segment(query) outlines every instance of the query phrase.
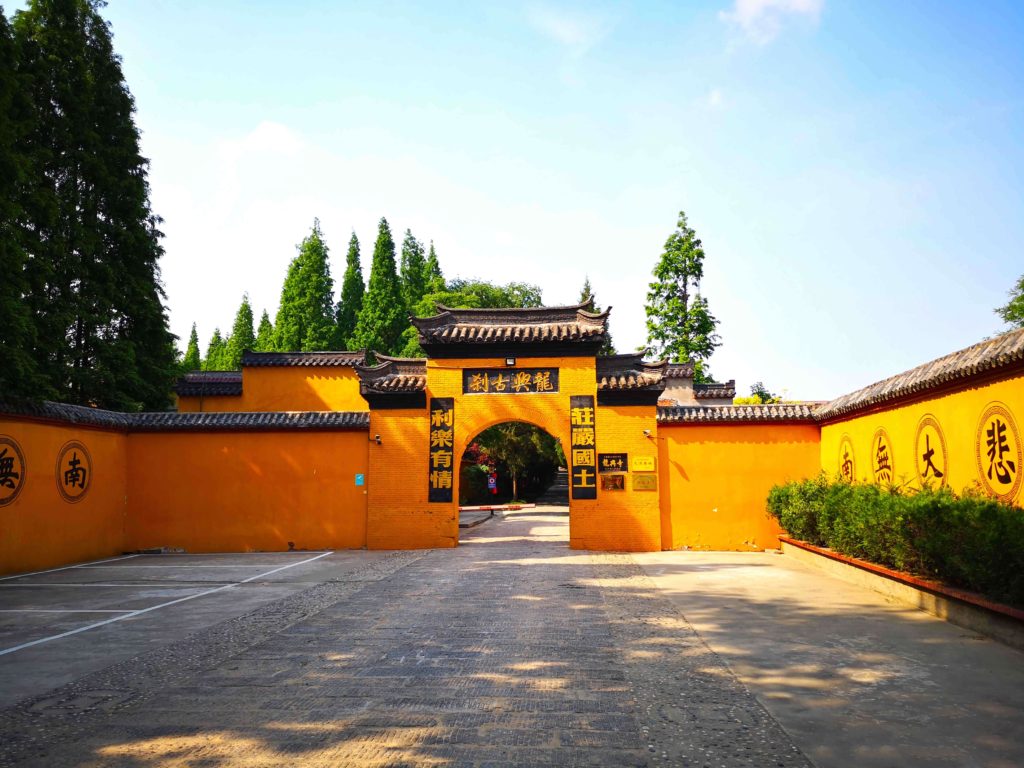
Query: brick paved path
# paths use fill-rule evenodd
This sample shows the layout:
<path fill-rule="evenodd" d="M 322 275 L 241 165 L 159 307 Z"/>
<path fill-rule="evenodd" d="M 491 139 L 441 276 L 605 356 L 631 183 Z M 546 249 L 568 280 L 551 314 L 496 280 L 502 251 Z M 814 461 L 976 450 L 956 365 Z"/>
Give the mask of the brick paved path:
<path fill-rule="evenodd" d="M 347 582 L 327 582 L 177 643 L 89 676 L 66 688 L 0 713 L 0 764 L 54 766 L 345 766 L 528 766 L 808 766 L 786 735 L 626 555 L 601 555 L 568 550 L 566 515 L 522 514 L 489 522 L 466 534 L 459 549 L 397 554 Z"/>

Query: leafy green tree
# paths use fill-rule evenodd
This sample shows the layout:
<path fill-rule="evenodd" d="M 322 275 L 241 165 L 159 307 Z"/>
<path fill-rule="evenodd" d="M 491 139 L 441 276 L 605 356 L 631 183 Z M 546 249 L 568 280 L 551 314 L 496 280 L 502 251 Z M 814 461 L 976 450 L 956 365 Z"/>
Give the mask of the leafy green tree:
<path fill-rule="evenodd" d="M 254 351 L 262 352 L 275 351 L 274 338 L 274 330 L 267 311 L 264 310 L 261 317 L 256 336 L 255 342 L 253 347 Z"/>
<path fill-rule="evenodd" d="M 418 302 L 427 291 L 427 265 L 422 244 L 412 234 L 407 228 L 402 245 L 400 274 L 402 282 L 403 293 L 407 306 L 412 306 Z"/>
<path fill-rule="evenodd" d="M 598 353 L 599 356 L 608 356 L 617 354 L 612 338 L 609 325 L 609 329 L 606 335 L 605 341 Z M 589 276 L 585 276 L 585 281 L 580 293 L 579 303 L 583 303 L 589 299 L 594 299 L 592 288 L 589 280 Z M 602 310 L 595 300 L 593 307 L 594 313 L 600 313 Z"/>
<path fill-rule="evenodd" d="M 650 283 L 646 305 L 648 345 L 656 355 L 676 361 L 693 361 L 695 370 L 694 381 L 698 383 L 712 381 L 707 362 L 720 342 L 717 332 L 718 320 L 711 314 L 706 299 L 698 292 L 703 274 L 704 251 L 696 234 L 688 225 L 685 213 L 680 211 L 675 232 L 667 239 L 663 252 L 653 272 L 654 281 Z"/>
<path fill-rule="evenodd" d="M 203 370 L 212 371 L 217 371 L 230 370 L 228 347 L 227 341 L 222 336 L 219 328 L 216 328 L 208 345 L 206 358 L 203 364 Z"/>
<path fill-rule="evenodd" d="M 365 287 L 360 260 L 360 249 L 358 239 L 354 231 L 350 239 L 346 261 L 346 265 L 340 297 L 336 312 L 336 332 L 335 347 L 339 349 L 355 348 L 351 341 L 355 333 L 359 315 L 362 309 Z"/>
<path fill-rule="evenodd" d="M 1005 322 L 1017 328 L 1024 328 L 1024 275 L 1021 275 L 1009 293 L 1009 300 L 1007 304 L 994 310 L 1001 318 Z"/>
<path fill-rule="evenodd" d="M 751 388 L 751 396 L 747 397 L 735 397 L 733 403 L 739 405 L 775 404 L 782 401 L 781 396 L 771 392 L 762 382 L 759 381 L 754 383 Z"/>
<path fill-rule="evenodd" d="M 100 0 L 31 0 L 12 23 L 17 47 L 16 71 L 31 108 L 32 133 L 25 142 L 32 172 L 26 179 L 25 216 L 32 225 L 25 228 L 27 301 L 37 331 L 36 361 L 63 400 L 115 409 L 162 408 L 170 403 L 170 386 L 178 367 L 173 335 L 169 331 L 158 267 L 161 254 L 159 220 L 150 209 L 147 160 L 140 155 L 138 131 L 134 123 L 134 101 L 126 85 L 108 23 L 100 16 Z"/>
<path fill-rule="evenodd" d="M 21 236 L 24 219 L 22 189 L 27 173 L 23 142 L 31 129 L 30 116 L 20 78 L 15 69 L 15 44 L 10 27 L 0 7 L 0 361 L 0 398 L 40 398 L 55 395 L 55 391 L 41 374 L 35 355 L 36 335 L 32 314 L 25 299 L 29 286 L 25 273 L 27 260 Z"/>
<path fill-rule="evenodd" d="M 282 290 L 281 299 L 274 326 L 276 348 L 282 351 L 313 351 L 330 349 L 334 340 L 336 323 L 333 295 L 333 281 L 331 277 L 328 259 L 328 249 L 324 241 L 317 218 L 310 233 L 299 246 L 299 253 L 290 264 Z"/>
<path fill-rule="evenodd" d="M 537 286 L 516 282 L 499 285 L 480 280 L 468 280 L 456 278 L 449 284 L 448 289 L 425 295 L 410 311 L 416 316 L 421 317 L 434 315 L 438 304 L 457 309 L 480 308 L 540 307 L 542 300 L 541 289 Z M 409 325 L 403 333 L 400 355 L 410 357 L 421 357 L 424 353 L 418 342 L 418 336 L 415 327 Z"/>
<path fill-rule="evenodd" d="M 512 483 L 512 500 L 519 500 L 519 482 L 525 479 L 534 481 L 526 483 L 538 492 L 548 485 L 558 467 L 562 463 L 557 449 L 558 443 L 551 435 L 534 425 L 521 422 L 504 422 L 485 430 L 473 441 L 489 462 L 493 462 L 497 470 L 506 472 Z"/>
<path fill-rule="evenodd" d="M 401 348 L 402 335 L 408 326 L 407 309 L 400 280 L 396 270 L 395 248 L 388 222 L 383 217 L 379 224 L 378 236 L 375 244 L 369 284 L 353 338 L 352 347 L 372 349 L 387 354 L 393 354 Z"/>
<path fill-rule="evenodd" d="M 193 323 L 190 334 L 186 351 L 181 366 L 182 371 L 187 372 L 201 370 L 202 364 L 200 354 L 198 336 L 196 323 Z"/>
<path fill-rule="evenodd" d="M 253 327 L 254 319 L 248 296 L 246 293 L 236 314 L 230 337 L 227 344 L 227 369 L 232 370 L 240 370 L 243 352 L 255 349 L 256 338 Z"/>
<path fill-rule="evenodd" d="M 426 293 L 435 293 L 445 290 L 446 286 L 442 271 L 439 264 L 433 241 L 431 241 L 425 267 L 425 277 Z"/>

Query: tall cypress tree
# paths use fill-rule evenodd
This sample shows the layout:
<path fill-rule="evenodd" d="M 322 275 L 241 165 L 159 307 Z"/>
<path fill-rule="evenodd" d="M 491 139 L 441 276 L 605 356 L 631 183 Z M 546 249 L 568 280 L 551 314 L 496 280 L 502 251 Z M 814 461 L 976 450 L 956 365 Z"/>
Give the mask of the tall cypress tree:
<path fill-rule="evenodd" d="M 246 351 L 254 350 L 256 338 L 253 327 L 254 319 L 248 296 L 246 293 L 236 314 L 231 333 L 227 346 L 227 367 L 231 370 L 239 370 L 241 366 L 242 354 Z"/>
<path fill-rule="evenodd" d="M 333 281 L 330 274 L 327 248 L 317 218 L 311 232 L 299 246 L 299 252 L 290 265 L 282 291 L 281 299 L 275 323 L 275 343 L 278 349 L 284 351 L 312 351 L 329 349 L 334 341 L 336 323 L 333 293 Z"/>
<path fill-rule="evenodd" d="M 186 372 L 200 370 L 202 365 L 199 348 L 197 329 L 196 323 L 193 323 L 186 351 L 181 366 L 182 370 Z"/>
<path fill-rule="evenodd" d="M 19 83 L 21 79 L 15 70 L 15 47 L 10 27 L 0 7 L 0 362 L 0 397 L 28 397 L 53 396 L 55 392 L 39 372 L 35 354 L 36 337 L 32 314 L 24 299 L 30 288 L 26 275 L 27 261 L 21 235 L 24 218 L 22 191 L 27 172 L 23 141 L 29 131 L 31 113 L 27 108 L 24 90 Z"/>
<path fill-rule="evenodd" d="M 203 364 L 203 370 L 212 371 L 216 371 L 229 370 L 227 342 L 222 336 L 219 328 L 216 327 L 207 348 L 207 354 Z"/>
<path fill-rule="evenodd" d="M 705 254 L 700 240 L 688 225 L 685 213 L 680 211 L 676 230 L 666 241 L 663 252 L 653 272 L 654 279 L 650 284 L 645 308 L 647 317 L 648 344 L 656 354 L 677 361 L 692 361 L 694 365 L 694 381 L 700 383 L 713 380 L 706 363 L 720 343 L 717 328 L 718 321 L 710 312 L 706 299 L 699 292 Z"/>
<path fill-rule="evenodd" d="M 387 354 L 394 354 L 401 346 L 402 333 L 408 325 L 407 312 L 400 280 L 396 269 L 395 248 L 388 222 L 382 217 L 379 224 L 378 235 L 375 245 L 369 284 L 354 336 L 354 347 L 371 349 Z"/>
<path fill-rule="evenodd" d="M 274 330 L 267 311 L 264 310 L 261 317 L 253 349 L 259 352 L 275 351 L 274 338 Z"/>
<path fill-rule="evenodd" d="M 365 286 L 361 266 L 358 236 L 353 232 L 350 239 L 340 299 L 337 307 L 336 320 L 337 327 L 335 345 L 339 349 L 354 348 L 351 342 L 356 329 L 359 315 L 362 309 Z"/>
<path fill-rule="evenodd" d="M 423 246 L 412 234 L 407 228 L 402 245 L 400 273 L 406 305 L 410 307 L 418 303 L 426 292 L 426 263 Z"/>
<path fill-rule="evenodd" d="M 428 256 L 425 265 L 425 281 L 427 293 L 435 293 L 443 291 L 447 288 L 439 262 L 436 253 L 433 241 L 430 242 Z"/>
<path fill-rule="evenodd" d="M 173 334 L 169 331 L 158 267 L 161 254 L 159 219 L 149 208 L 148 161 L 139 154 L 139 136 L 133 119 L 134 101 L 125 83 L 108 24 L 100 17 L 101 0 L 31 0 L 28 9 L 15 15 L 14 28 L 18 51 L 18 69 L 33 107 L 33 130 L 28 139 L 33 170 L 27 203 L 29 302 L 39 335 L 39 355 L 45 372 L 67 401 L 121 409 L 166 407 L 176 366 Z"/>
<path fill-rule="evenodd" d="M 591 285 L 589 280 L 589 276 L 585 276 L 585 281 L 581 289 L 579 302 L 582 303 L 589 299 L 594 301 L 593 306 L 593 310 L 596 314 L 602 311 L 600 307 L 596 302 Z M 617 354 L 612 338 L 610 328 L 606 335 L 605 341 L 597 354 L 601 356 L 607 356 Z"/>

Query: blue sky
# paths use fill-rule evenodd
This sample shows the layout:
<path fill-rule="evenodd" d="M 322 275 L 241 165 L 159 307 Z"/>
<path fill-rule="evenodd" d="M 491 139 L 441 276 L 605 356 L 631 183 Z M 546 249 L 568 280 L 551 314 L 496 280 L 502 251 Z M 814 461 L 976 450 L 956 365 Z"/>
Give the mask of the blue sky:
<path fill-rule="evenodd" d="M 613 306 L 612 329 L 621 352 L 643 345 L 645 287 L 679 210 L 685 210 L 707 251 L 703 292 L 720 321 L 722 344 L 710 363 L 717 378 L 735 378 L 743 394 L 756 379 L 795 398 L 830 398 L 1004 330 L 993 311 L 1024 268 L 1024 52 L 1024 5 L 1017 3 L 728 0 L 680 3 L 378 3 L 113 0 L 106 10 L 138 109 L 155 210 L 167 220 L 163 271 L 174 332 L 185 338 L 196 320 L 204 345 L 216 325 L 227 330 L 244 291 L 273 316 L 287 263 L 316 216 L 321 219 L 339 282 L 349 233 L 360 236 L 367 278 L 377 220 L 384 215 L 399 238 L 408 226 L 419 239 L 434 240 L 446 275 L 537 283 L 548 304 L 573 303 L 588 273 L 600 304 Z"/>

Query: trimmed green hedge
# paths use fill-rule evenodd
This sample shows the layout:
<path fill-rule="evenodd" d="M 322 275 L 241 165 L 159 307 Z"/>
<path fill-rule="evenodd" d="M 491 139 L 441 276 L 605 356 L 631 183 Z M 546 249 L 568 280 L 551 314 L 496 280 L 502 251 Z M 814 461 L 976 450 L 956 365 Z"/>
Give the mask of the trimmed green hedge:
<path fill-rule="evenodd" d="M 773 487 L 768 495 L 768 511 L 792 537 L 850 556 L 899 570 L 938 579 L 950 585 L 982 593 L 996 600 L 1024 607 L 1024 510 L 977 493 L 967 492 L 960 496 L 945 488 L 916 490 L 844 482 L 823 476 Z"/>

